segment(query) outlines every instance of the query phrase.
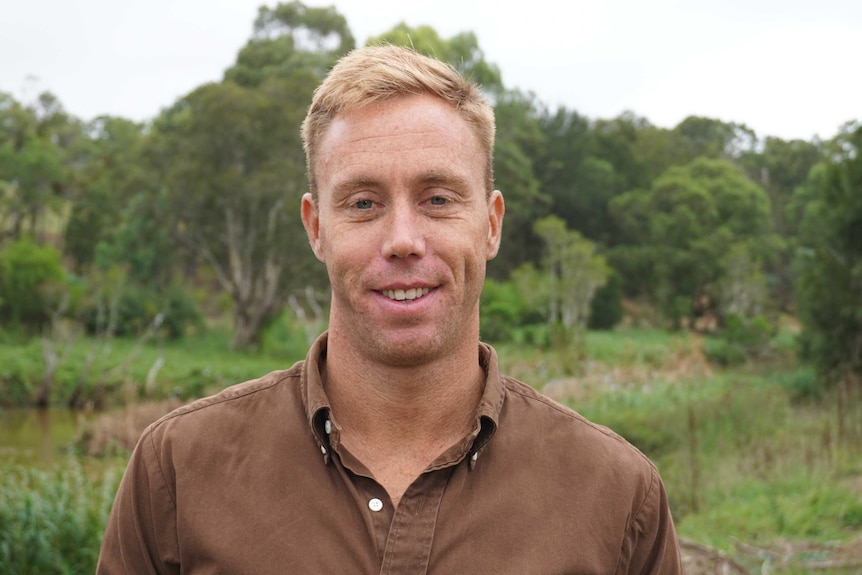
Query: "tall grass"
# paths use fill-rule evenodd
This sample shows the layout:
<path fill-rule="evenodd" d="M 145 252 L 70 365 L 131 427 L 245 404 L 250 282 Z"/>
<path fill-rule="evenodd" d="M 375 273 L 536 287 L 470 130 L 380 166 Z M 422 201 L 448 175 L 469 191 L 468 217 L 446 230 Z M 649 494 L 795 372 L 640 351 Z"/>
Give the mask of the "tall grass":
<path fill-rule="evenodd" d="M 72 463 L 67 467 L 49 472 L 15 466 L 7 466 L 0 470 L 0 573 L 23 575 L 63 575 L 92 574 L 95 570 L 101 539 L 122 469 L 116 465 L 104 467 L 101 471 L 85 470 L 80 464 Z"/>
<path fill-rule="evenodd" d="M 837 389 L 814 396 L 799 393 L 798 382 L 807 378 L 791 365 L 780 369 L 773 365 L 767 371 L 753 368 L 717 372 L 707 371 L 695 376 L 659 378 L 627 386 L 617 381 L 600 388 L 593 385 L 588 394 L 571 393 L 564 401 L 592 420 L 607 425 L 621 434 L 656 462 L 666 484 L 679 533 L 683 537 L 733 554 L 742 546 L 800 546 L 800 555 L 810 552 L 810 545 L 819 545 L 818 550 L 862 537 L 862 395 Z M 783 568 L 771 567 L 774 573 L 796 573 L 792 556 Z M 752 568 L 764 568 L 759 560 L 746 557 Z"/>

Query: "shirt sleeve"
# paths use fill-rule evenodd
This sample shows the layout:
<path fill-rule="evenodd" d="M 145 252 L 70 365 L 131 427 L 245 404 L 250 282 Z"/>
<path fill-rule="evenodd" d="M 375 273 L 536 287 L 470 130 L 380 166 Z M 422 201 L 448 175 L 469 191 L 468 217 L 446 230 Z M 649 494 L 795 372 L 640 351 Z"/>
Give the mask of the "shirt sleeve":
<path fill-rule="evenodd" d="M 622 561 L 617 571 L 618 575 L 682 575 L 682 569 L 679 545 L 673 522 L 665 489 L 656 469 L 651 467 L 649 486 L 642 504 L 633 517 L 626 535 L 626 541 L 623 556 L 629 556 L 629 561 Z"/>
<path fill-rule="evenodd" d="M 114 501 L 103 540 L 96 572 L 98 575 L 141 574 L 156 575 L 180 573 L 177 533 L 177 520 L 175 500 L 157 448 L 157 443 L 152 430 L 148 429 L 142 436 L 133 452 Z"/>

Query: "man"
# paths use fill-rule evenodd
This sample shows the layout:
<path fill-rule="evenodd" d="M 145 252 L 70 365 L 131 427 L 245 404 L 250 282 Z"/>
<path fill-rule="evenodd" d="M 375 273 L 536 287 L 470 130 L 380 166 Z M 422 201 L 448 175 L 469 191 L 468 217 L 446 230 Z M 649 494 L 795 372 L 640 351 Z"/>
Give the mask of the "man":
<path fill-rule="evenodd" d="M 332 288 L 329 330 L 313 346 L 304 362 L 183 407 L 147 428 L 136 448 L 116 498 L 100 555 L 99 573 L 409 574 L 680 573 L 678 548 L 664 489 L 653 464 L 618 436 L 499 373 L 495 350 L 479 342 L 479 301 L 487 262 L 498 253 L 504 209 L 502 194 L 492 188 L 493 112 L 477 89 L 441 63 L 394 46 L 358 49 L 341 60 L 318 89 L 303 127 L 311 191 L 302 198 L 301 216 L 313 251 L 327 268 Z"/>

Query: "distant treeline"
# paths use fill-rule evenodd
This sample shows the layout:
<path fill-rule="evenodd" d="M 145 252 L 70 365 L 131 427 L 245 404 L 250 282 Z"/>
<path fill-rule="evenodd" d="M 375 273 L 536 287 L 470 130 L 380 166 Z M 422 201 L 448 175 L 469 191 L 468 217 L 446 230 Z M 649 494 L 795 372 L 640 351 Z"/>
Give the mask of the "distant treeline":
<path fill-rule="evenodd" d="M 498 127 L 495 177 L 507 205 L 502 252 L 492 264 L 484 305 L 487 335 L 503 340 L 529 325 L 550 325 L 550 335 L 580 326 L 611 327 L 622 317 L 622 301 L 629 302 L 629 315 L 654 325 L 730 332 L 738 341 L 758 341 L 774 332 L 782 313 L 800 318 L 802 353 L 827 378 L 857 377 L 862 368 L 862 127 L 850 120 L 831 141 L 790 141 L 756 134 L 746 126 L 693 115 L 669 130 L 631 112 L 612 119 L 592 119 L 566 108 L 549 109 L 532 94 L 506 88 L 497 65 L 486 61 L 474 33 L 442 38 L 430 27 L 410 28 L 403 24 L 370 41 L 404 44 L 447 61 L 482 85 L 495 107 Z M 76 118 L 50 93 L 26 103 L 0 92 L 0 319 L 20 333 L 39 334 L 59 318 L 77 321 L 93 334 L 138 335 L 155 328 L 178 338 L 205 315 L 232 313 L 235 348 L 252 347 L 288 304 L 300 315 L 326 305 L 326 277 L 308 247 L 297 212 L 307 178 L 298 130 L 313 90 L 331 65 L 356 44 L 345 18 L 333 8 L 313 8 L 294 2 L 259 9 L 252 36 L 220 80 L 197 87 L 143 125 L 120 117 Z"/>

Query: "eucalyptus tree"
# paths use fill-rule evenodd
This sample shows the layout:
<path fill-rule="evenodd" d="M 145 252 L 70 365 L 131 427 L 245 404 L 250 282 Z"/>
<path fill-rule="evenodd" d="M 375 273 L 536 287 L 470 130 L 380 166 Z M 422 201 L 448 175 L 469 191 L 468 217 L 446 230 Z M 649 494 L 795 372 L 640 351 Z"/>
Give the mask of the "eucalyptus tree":
<path fill-rule="evenodd" d="M 76 121 L 66 114 L 55 97 L 48 93 L 43 94 L 33 103 L 25 106 L 7 94 L 0 93 L 0 240 L 4 237 L 18 239 L 25 233 L 36 235 L 46 231 L 40 224 L 47 215 L 60 213 L 62 206 L 62 200 L 68 178 L 64 147 L 70 140 L 70 125 Z"/>
<path fill-rule="evenodd" d="M 578 231 L 568 230 L 562 218 L 552 215 L 537 221 L 534 225 L 536 233 L 543 241 L 545 250 L 544 269 L 547 279 L 549 297 L 548 308 L 548 323 L 552 330 L 555 345 L 561 350 L 574 352 L 573 360 L 578 361 L 584 353 L 582 335 L 586 330 L 592 301 L 598 289 L 606 284 L 611 271 L 604 257 L 597 253 L 594 243 L 584 238 Z"/>
<path fill-rule="evenodd" d="M 239 52 L 236 65 L 226 71 L 224 81 L 203 85 L 179 100 L 155 122 L 155 154 L 164 167 L 163 182 L 176 220 L 173 228 L 182 244 L 211 266 L 220 286 L 230 295 L 233 305 L 234 329 L 233 347 L 242 348 L 256 343 L 264 326 L 283 308 L 291 289 L 300 287 L 313 272 L 310 253 L 299 217 L 300 196 L 306 189 L 305 162 L 299 134 L 305 110 L 314 89 L 329 66 L 354 44 L 344 18 L 330 8 L 310 8 L 299 2 L 261 8 L 250 40 Z"/>

